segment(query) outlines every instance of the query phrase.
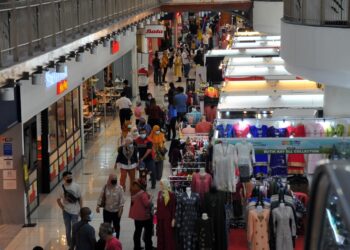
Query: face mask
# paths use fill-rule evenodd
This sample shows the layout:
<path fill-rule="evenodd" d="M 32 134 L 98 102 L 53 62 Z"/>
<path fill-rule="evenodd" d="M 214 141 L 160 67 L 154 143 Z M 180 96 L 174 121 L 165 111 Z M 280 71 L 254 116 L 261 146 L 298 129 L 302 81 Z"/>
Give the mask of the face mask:
<path fill-rule="evenodd" d="M 111 184 L 115 186 L 117 184 L 117 180 L 111 180 Z"/>
<path fill-rule="evenodd" d="M 128 125 L 128 129 L 131 129 L 132 127 L 132 125 Z"/>
<path fill-rule="evenodd" d="M 153 97 L 148 97 L 148 100 L 151 100 L 152 98 Z"/>
<path fill-rule="evenodd" d="M 91 221 L 92 221 L 93 217 L 93 213 L 92 213 L 88 216 L 88 220 Z"/>
<path fill-rule="evenodd" d="M 133 144 L 129 144 L 128 147 L 128 148 L 132 149 L 134 145 Z"/>
<path fill-rule="evenodd" d="M 140 134 L 140 137 L 143 139 L 145 139 L 147 135 L 145 134 Z"/>
<path fill-rule="evenodd" d="M 134 132 L 133 135 L 134 136 L 138 136 L 140 134 L 138 132 Z"/>
<path fill-rule="evenodd" d="M 70 178 L 66 180 L 66 183 L 70 184 L 71 182 L 72 184 L 73 179 Z"/>
<path fill-rule="evenodd" d="M 160 131 L 156 131 L 155 134 L 158 135 L 160 134 Z"/>

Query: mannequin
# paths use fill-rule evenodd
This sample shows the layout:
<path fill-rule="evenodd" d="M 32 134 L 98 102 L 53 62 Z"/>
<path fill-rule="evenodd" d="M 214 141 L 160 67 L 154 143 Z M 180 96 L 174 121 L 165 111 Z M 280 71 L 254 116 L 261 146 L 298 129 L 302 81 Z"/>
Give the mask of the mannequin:
<path fill-rule="evenodd" d="M 252 174 L 252 162 L 254 165 L 255 161 L 255 154 L 254 149 L 252 144 L 250 143 L 244 138 L 240 143 L 237 143 L 235 147 L 237 156 L 236 160 L 236 164 L 239 168 L 240 174 L 240 180 L 243 184 L 244 192 L 244 197 L 247 197 L 247 183 L 250 179 L 250 175 Z"/>
<path fill-rule="evenodd" d="M 162 179 L 160 182 L 160 190 L 158 194 L 157 205 L 157 249 L 164 250 L 175 250 L 175 241 L 173 236 L 174 232 L 175 219 L 176 201 L 175 195 L 170 191 L 171 189 L 168 179 Z"/>
<path fill-rule="evenodd" d="M 254 209 L 249 210 L 248 219 L 248 230 L 247 228 L 248 242 L 250 243 L 251 247 L 252 250 L 269 249 L 269 237 L 268 233 L 269 227 L 270 209 L 264 209 L 261 205 Z"/>
<path fill-rule="evenodd" d="M 195 128 L 194 128 L 189 124 L 184 128 L 183 128 L 181 132 L 184 134 L 194 134 L 196 133 Z"/>
<path fill-rule="evenodd" d="M 206 116 L 202 116 L 202 118 L 200 122 L 198 123 L 197 124 L 195 128 L 196 133 L 209 133 L 211 131 L 212 127 L 212 123 L 208 122 L 207 123 Z"/>
<path fill-rule="evenodd" d="M 198 245 L 198 232 L 196 226 L 197 222 L 200 217 L 200 199 L 198 194 L 193 192 L 190 187 L 187 187 L 185 192 L 180 195 L 177 200 L 176 213 L 175 217 L 176 219 L 176 226 L 179 232 L 179 241 L 180 249 L 189 250 L 196 249 Z"/>
<path fill-rule="evenodd" d="M 212 184 L 212 177 L 210 174 L 206 173 L 205 168 L 200 168 L 200 169 L 199 173 L 194 173 L 192 177 L 192 181 L 191 186 L 194 192 L 199 193 L 201 200 L 202 202 L 204 198 L 204 194 L 208 192 Z"/>

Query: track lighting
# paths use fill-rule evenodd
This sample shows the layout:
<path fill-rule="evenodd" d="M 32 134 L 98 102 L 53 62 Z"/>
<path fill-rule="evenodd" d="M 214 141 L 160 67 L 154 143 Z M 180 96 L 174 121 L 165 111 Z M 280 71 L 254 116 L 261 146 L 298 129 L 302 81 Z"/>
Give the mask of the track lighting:
<path fill-rule="evenodd" d="M 156 16 L 157 19 L 159 20 L 161 17 L 160 13 L 157 13 Z"/>
<path fill-rule="evenodd" d="M 142 20 L 141 22 L 138 23 L 138 27 L 139 29 L 143 29 L 144 28 L 144 24 Z"/>
<path fill-rule="evenodd" d="M 7 79 L 6 82 L 5 86 L 1 87 L 0 90 L 0 100 L 3 101 L 14 101 L 15 99 L 15 83 L 14 79 Z"/>
<path fill-rule="evenodd" d="M 65 56 L 60 56 L 58 62 L 56 64 L 56 71 L 57 73 L 61 73 L 65 72 L 65 63 L 66 59 Z"/>
<path fill-rule="evenodd" d="M 36 71 L 32 73 L 32 85 L 39 85 L 43 84 L 42 78 L 43 74 L 43 68 L 42 66 L 38 66 L 36 69 Z"/>
<path fill-rule="evenodd" d="M 82 46 L 80 47 L 79 47 L 75 57 L 76 62 L 80 62 L 83 61 L 83 54 L 85 51 L 84 47 Z"/>
<path fill-rule="evenodd" d="M 147 20 L 146 18 L 146 24 L 149 25 L 151 24 L 151 21 L 149 17 Z"/>
<path fill-rule="evenodd" d="M 126 36 L 126 32 L 127 32 L 126 28 L 123 28 L 123 36 Z"/>

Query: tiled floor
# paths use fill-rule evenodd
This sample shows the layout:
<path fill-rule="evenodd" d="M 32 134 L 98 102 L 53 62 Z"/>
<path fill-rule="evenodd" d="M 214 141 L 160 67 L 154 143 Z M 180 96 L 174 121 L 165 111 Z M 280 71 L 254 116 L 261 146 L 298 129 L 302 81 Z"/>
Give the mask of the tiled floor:
<path fill-rule="evenodd" d="M 86 156 L 74 170 L 74 177 L 76 182 L 81 185 L 84 202 L 84 206 L 87 206 L 95 210 L 98 196 L 104 184 L 106 183 L 109 173 L 113 172 L 114 162 L 116 158 L 117 145 L 117 141 L 120 131 L 119 119 L 107 122 L 107 129 L 102 128 L 101 132 L 96 134 L 93 142 L 88 142 L 87 147 Z M 52 249 L 56 250 L 67 249 L 65 235 L 65 230 L 62 217 L 62 213 L 57 204 L 56 201 L 59 188 L 57 188 L 43 199 L 39 207 L 33 215 L 33 222 L 38 224 L 33 228 L 23 228 L 5 249 L 8 250 L 31 250 L 34 246 L 39 245 L 47 249 Z M 133 221 L 128 217 L 130 202 L 130 194 L 127 190 L 126 195 L 126 202 L 121 222 L 121 230 L 120 239 L 123 245 L 123 249 L 133 249 L 133 244 L 132 237 L 134 229 Z M 150 83 L 150 90 L 156 98 L 158 103 L 162 104 L 165 91 L 165 87 L 156 87 Z M 102 219 L 102 215 L 95 213 L 91 223 L 97 232 Z M 163 177 L 169 175 L 169 165 L 165 164 Z M 167 79 L 168 81 L 176 80 L 170 71 Z M 152 192 L 154 198 L 156 196 L 158 188 Z M 157 242 L 154 238 L 154 246 Z M 178 85 L 184 85 L 182 82 Z"/>

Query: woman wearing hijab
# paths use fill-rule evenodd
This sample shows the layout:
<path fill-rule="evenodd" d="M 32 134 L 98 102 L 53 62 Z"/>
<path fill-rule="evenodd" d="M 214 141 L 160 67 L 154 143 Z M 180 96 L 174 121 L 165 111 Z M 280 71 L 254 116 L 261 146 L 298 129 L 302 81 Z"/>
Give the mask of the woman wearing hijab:
<path fill-rule="evenodd" d="M 118 143 L 119 146 L 123 146 L 125 142 L 126 137 L 132 136 L 131 135 L 132 123 L 132 122 L 128 120 L 126 121 L 125 121 L 122 127 L 122 131 L 121 136 Z"/>
<path fill-rule="evenodd" d="M 173 139 L 170 146 L 168 155 L 169 159 L 169 163 L 170 163 L 172 168 L 174 168 L 178 167 L 179 162 L 182 162 L 181 145 L 180 141 L 177 139 Z"/>
<path fill-rule="evenodd" d="M 118 150 L 118 155 L 116 161 L 115 168 L 119 167 L 120 169 L 121 174 L 120 179 L 120 184 L 123 188 L 125 190 L 126 188 L 126 184 L 125 186 L 127 176 L 128 174 L 130 181 L 130 187 L 131 185 L 135 179 L 136 169 L 138 161 L 136 144 L 135 144 L 133 139 L 131 138 L 133 137 L 127 136 L 124 141 L 124 145 L 119 147 Z"/>
<path fill-rule="evenodd" d="M 160 182 L 160 190 L 158 194 L 157 205 L 157 250 L 175 250 L 174 232 L 175 220 L 176 201 L 174 193 L 171 192 L 171 188 L 168 179 L 163 178 Z"/>
<path fill-rule="evenodd" d="M 158 125 L 154 125 L 152 131 L 150 135 L 150 139 L 152 140 L 153 145 L 153 149 L 155 153 L 155 172 L 156 180 L 160 181 L 162 177 L 163 169 L 163 164 L 165 157 L 165 155 L 167 151 L 165 147 L 165 136 L 163 132 L 161 132 L 160 128 Z"/>
<path fill-rule="evenodd" d="M 131 203 L 129 215 L 129 218 L 133 219 L 135 223 L 135 229 L 133 237 L 134 245 L 134 250 L 141 250 L 141 235 L 144 228 L 145 250 L 153 250 L 152 243 L 152 236 L 153 224 L 151 211 L 152 203 L 152 199 L 150 195 L 146 191 L 146 181 L 142 179 L 137 179 L 132 184 L 132 190 Z"/>
<path fill-rule="evenodd" d="M 108 223 L 113 224 L 114 229 L 116 234 L 116 237 L 119 238 L 120 228 L 120 220 L 123 212 L 124 202 L 125 204 L 124 192 L 123 188 L 117 183 L 117 176 L 114 174 L 110 174 L 106 185 L 103 187 L 98 200 L 96 211 L 98 214 L 100 211 L 100 207 L 104 208 L 103 209 L 103 219 L 104 223 Z"/>

